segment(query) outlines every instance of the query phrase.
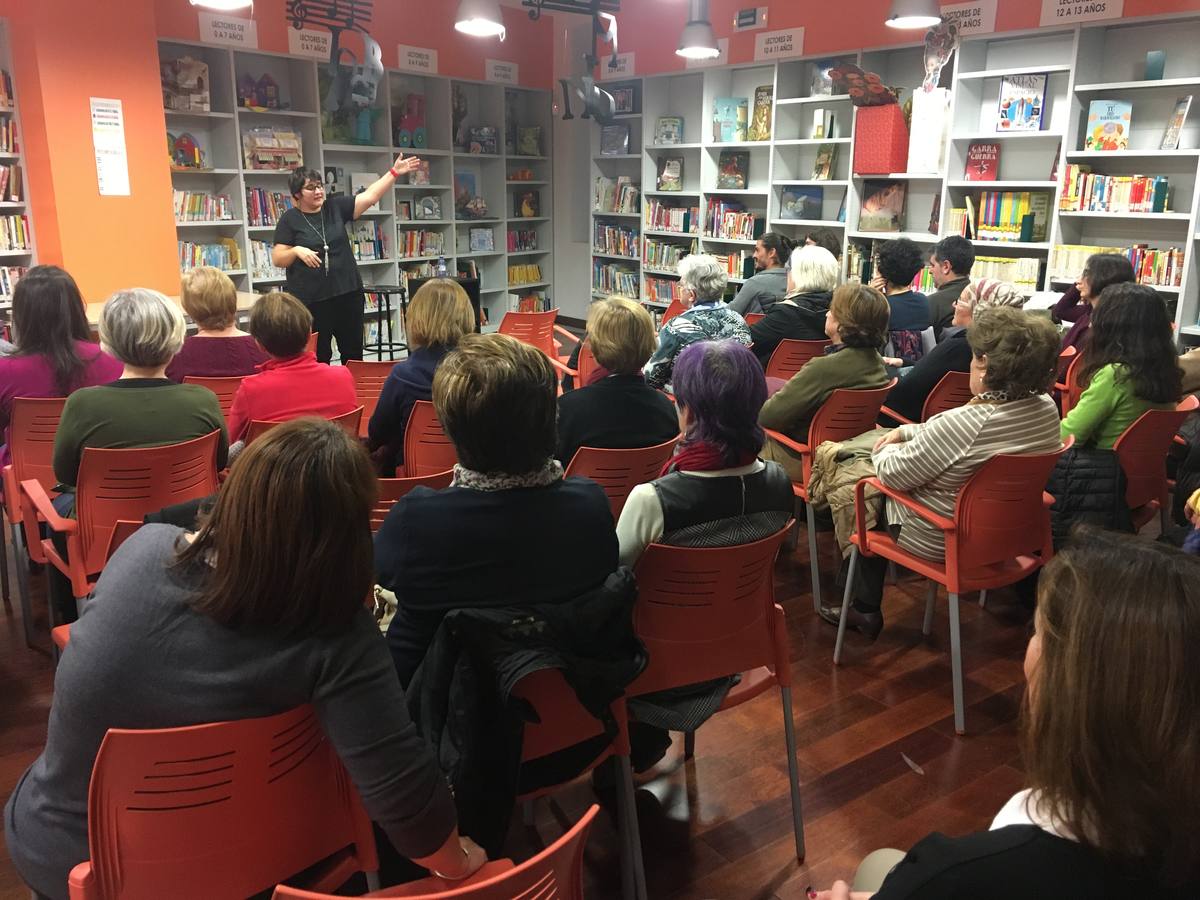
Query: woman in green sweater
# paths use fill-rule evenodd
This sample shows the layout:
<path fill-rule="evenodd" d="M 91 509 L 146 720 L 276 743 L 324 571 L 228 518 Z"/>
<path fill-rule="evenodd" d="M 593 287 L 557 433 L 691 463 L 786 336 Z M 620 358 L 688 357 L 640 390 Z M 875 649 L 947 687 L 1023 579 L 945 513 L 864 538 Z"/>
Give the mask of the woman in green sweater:
<path fill-rule="evenodd" d="M 1104 288 L 1093 310 L 1087 346 L 1084 352 L 1080 380 L 1084 390 L 1078 402 L 1061 423 L 1061 437 L 1074 436 L 1077 445 L 1089 445 L 1101 449 L 1111 449 L 1121 434 L 1147 410 L 1155 408 L 1172 408 L 1182 396 L 1182 372 L 1178 364 L 1166 305 L 1156 291 L 1146 286 L 1123 283 Z"/>

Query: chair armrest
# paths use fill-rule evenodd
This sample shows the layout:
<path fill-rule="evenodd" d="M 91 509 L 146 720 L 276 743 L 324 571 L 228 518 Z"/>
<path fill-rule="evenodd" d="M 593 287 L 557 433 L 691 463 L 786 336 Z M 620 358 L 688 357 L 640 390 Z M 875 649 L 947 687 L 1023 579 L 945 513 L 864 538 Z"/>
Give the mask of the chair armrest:
<path fill-rule="evenodd" d="M 1043 491 L 1043 504 L 1046 509 L 1051 508 L 1056 501 L 1055 497 L 1047 492 Z"/>
<path fill-rule="evenodd" d="M 914 421 L 901 414 L 887 406 L 883 405 L 880 409 L 881 414 L 887 415 L 893 419 L 904 424 L 916 424 Z"/>
<path fill-rule="evenodd" d="M 945 532 L 951 532 L 957 530 L 957 525 L 953 520 L 939 514 L 919 503 L 903 492 L 887 487 L 876 477 L 870 477 L 859 481 L 856 487 L 856 506 L 867 485 L 872 486 L 910 511 L 924 520 Z"/>
<path fill-rule="evenodd" d="M 64 518 L 57 513 L 39 481 L 35 479 L 28 479 L 20 483 L 22 493 L 30 500 L 36 511 L 45 521 L 52 530 L 64 533 L 74 533 L 79 525 L 76 520 Z"/>
<path fill-rule="evenodd" d="M 576 344 L 580 343 L 580 338 L 565 328 L 557 324 L 556 323 L 553 327 L 554 332 L 568 339 L 572 342 Z"/>
<path fill-rule="evenodd" d="M 804 455 L 809 454 L 811 451 L 809 444 L 801 443 L 777 431 L 769 429 L 764 429 L 765 434 L 780 444 L 797 453 Z"/>
<path fill-rule="evenodd" d="M 572 377 L 578 377 L 578 371 L 569 367 L 558 360 L 551 356 L 546 357 L 552 366 L 562 374 L 571 376 Z"/>

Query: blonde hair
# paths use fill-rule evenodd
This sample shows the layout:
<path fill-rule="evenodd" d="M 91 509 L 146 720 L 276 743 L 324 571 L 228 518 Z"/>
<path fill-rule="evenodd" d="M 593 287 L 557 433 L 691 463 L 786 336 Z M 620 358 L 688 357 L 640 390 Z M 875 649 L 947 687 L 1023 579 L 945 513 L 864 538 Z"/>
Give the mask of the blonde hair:
<path fill-rule="evenodd" d="M 105 304 L 100 318 L 99 333 L 102 348 L 123 363 L 140 368 L 155 368 L 167 364 L 182 347 L 186 329 L 184 318 L 178 306 L 160 292 L 145 288 L 133 288 L 116 292 Z"/>
<path fill-rule="evenodd" d="M 311 313 L 300 300 L 289 293 L 281 291 L 273 291 L 259 297 L 251 308 L 248 325 L 249 332 L 269 355 L 279 359 L 287 359 L 298 355 L 304 351 L 311 333 L 313 320 Z"/>
<path fill-rule="evenodd" d="M 589 311 L 587 326 L 588 341 L 598 365 L 615 374 L 631 374 L 639 371 L 653 353 L 656 346 L 656 336 L 652 317 L 641 304 L 626 298 L 614 296 L 594 303 Z"/>
<path fill-rule="evenodd" d="M 454 348 L 463 336 L 475 330 L 475 314 L 467 294 L 460 284 L 448 278 L 437 278 L 425 282 L 414 294 L 408 306 L 406 320 L 406 330 L 410 345 L 415 348 L 435 346 Z"/>
<path fill-rule="evenodd" d="M 200 266 L 185 272 L 182 277 L 181 300 L 184 310 L 202 330 L 217 331 L 230 327 L 234 322 L 236 315 L 236 289 L 231 279 L 221 270 L 211 266 Z"/>

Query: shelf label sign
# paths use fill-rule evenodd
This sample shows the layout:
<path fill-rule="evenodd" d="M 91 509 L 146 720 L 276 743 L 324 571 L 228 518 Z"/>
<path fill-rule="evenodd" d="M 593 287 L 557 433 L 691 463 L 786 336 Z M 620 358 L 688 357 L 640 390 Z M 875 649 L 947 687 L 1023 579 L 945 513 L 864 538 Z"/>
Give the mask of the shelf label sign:
<path fill-rule="evenodd" d="M 704 68 L 720 66 L 724 66 L 728 64 L 729 47 L 729 38 L 718 38 L 718 45 L 719 53 L 718 57 L 710 59 L 700 59 L 686 58 L 686 68 Z"/>
<path fill-rule="evenodd" d="M 755 52 L 754 59 L 759 62 L 795 58 L 803 55 L 804 33 L 804 27 L 799 27 L 788 29 L 758 33 L 755 38 Z"/>
<path fill-rule="evenodd" d="M 110 99 L 91 97 L 90 104 L 94 151 L 100 196 L 127 196 L 131 195 L 122 104 L 121 99 Z"/>
<path fill-rule="evenodd" d="M 289 26 L 287 29 L 288 33 L 289 51 L 291 55 L 326 61 L 330 61 L 331 51 L 331 40 L 332 36 L 330 32 L 311 29 L 296 29 Z"/>
<path fill-rule="evenodd" d="M 243 48 L 258 48 L 257 24 L 255 20 L 211 12 L 201 11 L 199 15 L 200 37 L 202 42 L 231 45 Z"/>
<path fill-rule="evenodd" d="M 431 75 L 438 74 L 438 51 L 435 49 L 399 44 L 397 46 L 398 68 L 402 70 Z"/>
<path fill-rule="evenodd" d="M 611 57 L 601 59 L 599 66 L 601 80 L 616 80 L 633 76 L 635 72 L 635 56 L 634 52 L 616 54 L 616 68 L 610 68 Z"/>
<path fill-rule="evenodd" d="M 1123 13 L 1123 0 L 1042 0 L 1041 19 L 1039 23 L 1043 26 L 1075 24 L 1079 22 L 1119 18 Z"/>
<path fill-rule="evenodd" d="M 485 81 L 515 85 L 519 83 L 519 67 L 517 63 L 506 61 L 490 59 L 485 59 Z"/>
<path fill-rule="evenodd" d="M 997 0 L 979 0 L 979 2 L 944 5 L 939 9 L 946 23 L 956 25 L 960 36 L 994 32 L 997 12 Z"/>

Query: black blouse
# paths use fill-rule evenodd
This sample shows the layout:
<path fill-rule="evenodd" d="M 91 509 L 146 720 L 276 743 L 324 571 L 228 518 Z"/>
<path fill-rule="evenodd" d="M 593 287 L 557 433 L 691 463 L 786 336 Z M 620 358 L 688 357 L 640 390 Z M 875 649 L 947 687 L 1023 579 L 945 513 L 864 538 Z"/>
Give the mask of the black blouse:
<path fill-rule="evenodd" d="M 317 252 L 323 265 L 313 268 L 296 259 L 287 269 L 286 290 L 308 305 L 363 288 L 346 227 L 354 218 L 354 197 L 345 194 L 327 198 L 320 213 L 305 214 L 297 207 L 290 208 L 281 215 L 274 232 L 273 243 L 288 246 L 302 246 Z M 326 241 L 329 247 L 328 266 L 326 270 L 324 247 Z"/>

